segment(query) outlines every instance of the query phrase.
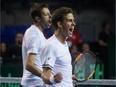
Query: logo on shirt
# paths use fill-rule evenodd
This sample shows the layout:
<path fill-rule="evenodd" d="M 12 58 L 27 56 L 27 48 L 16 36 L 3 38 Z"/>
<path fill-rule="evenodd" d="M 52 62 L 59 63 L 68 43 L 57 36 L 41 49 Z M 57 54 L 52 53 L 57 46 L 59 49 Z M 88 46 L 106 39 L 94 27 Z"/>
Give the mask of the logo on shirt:
<path fill-rule="evenodd" d="M 50 58 L 49 56 L 48 60 L 52 59 Z"/>

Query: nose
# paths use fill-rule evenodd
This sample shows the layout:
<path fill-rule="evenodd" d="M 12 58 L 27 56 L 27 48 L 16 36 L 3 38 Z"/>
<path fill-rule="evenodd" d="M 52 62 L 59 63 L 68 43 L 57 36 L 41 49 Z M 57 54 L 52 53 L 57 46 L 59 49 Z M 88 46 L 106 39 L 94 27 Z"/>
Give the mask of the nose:
<path fill-rule="evenodd" d="M 72 24 L 74 26 L 77 24 L 73 21 Z"/>
<path fill-rule="evenodd" d="M 52 18 L 52 16 L 53 15 L 49 14 L 49 18 Z"/>

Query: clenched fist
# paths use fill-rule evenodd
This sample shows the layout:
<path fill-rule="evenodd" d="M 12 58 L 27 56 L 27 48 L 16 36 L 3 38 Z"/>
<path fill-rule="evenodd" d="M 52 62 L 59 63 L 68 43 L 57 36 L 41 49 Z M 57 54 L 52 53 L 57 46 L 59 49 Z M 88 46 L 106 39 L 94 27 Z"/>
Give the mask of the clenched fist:
<path fill-rule="evenodd" d="M 54 75 L 54 80 L 56 83 L 60 83 L 63 79 L 62 74 L 63 73 L 59 72 Z"/>

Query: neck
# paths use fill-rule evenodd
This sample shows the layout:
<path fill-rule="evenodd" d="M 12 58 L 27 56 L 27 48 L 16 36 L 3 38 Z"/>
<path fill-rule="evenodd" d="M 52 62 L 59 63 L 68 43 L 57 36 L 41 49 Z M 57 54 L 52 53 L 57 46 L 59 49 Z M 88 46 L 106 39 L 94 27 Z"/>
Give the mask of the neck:
<path fill-rule="evenodd" d="M 55 35 L 59 41 L 63 44 L 65 44 L 66 38 L 67 37 L 63 37 L 63 35 L 58 31 L 60 30 L 56 30 L 55 33 Z"/>
<path fill-rule="evenodd" d="M 36 25 L 40 31 L 43 32 L 43 30 L 42 26 L 38 23 L 34 23 L 35 27 Z"/>

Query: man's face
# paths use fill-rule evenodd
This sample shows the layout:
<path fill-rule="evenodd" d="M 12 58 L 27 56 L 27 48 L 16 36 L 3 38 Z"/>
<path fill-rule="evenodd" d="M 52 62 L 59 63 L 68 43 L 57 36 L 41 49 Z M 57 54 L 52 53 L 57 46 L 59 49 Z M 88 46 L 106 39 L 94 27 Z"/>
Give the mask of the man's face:
<path fill-rule="evenodd" d="M 87 44 L 83 44 L 82 49 L 83 52 L 89 51 L 90 49 L 89 45 Z"/>
<path fill-rule="evenodd" d="M 62 30 L 61 30 L 64 37 L 68 37 L 66 36 L 71 37 L 72 37 L 74 29 L 75 24 L 76 25 L 74 21 L 74 17 L 72 13 L 69 13 L 69 15 L 68 13 L 62 23 Z"/>
<path fill-rule="evenodd" d="M 16 35 L 16 43 L 21 45 L 22 44 L 23 34 L 19 33 Z"/>
<path fill-rule="evenodd" d="M 42 11 L 41 17 L 41 21 L 40 21 L 43 27 L 45 28 L 49 28 L 51 25 L 51 17 L 52 17 L 48 8 L 43 8 Z"/>

